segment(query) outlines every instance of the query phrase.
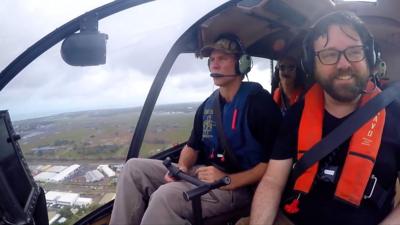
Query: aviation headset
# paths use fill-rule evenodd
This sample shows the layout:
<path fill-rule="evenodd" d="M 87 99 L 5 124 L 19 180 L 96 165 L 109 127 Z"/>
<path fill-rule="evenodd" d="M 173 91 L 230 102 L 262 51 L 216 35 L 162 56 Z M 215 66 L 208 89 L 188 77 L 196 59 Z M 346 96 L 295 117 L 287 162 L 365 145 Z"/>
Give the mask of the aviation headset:
<path fill-rule="evenodd" d="M 372 35 L 362 24 L 354 23 L 352 24 L 343 24 L 343 26 L 351 26 L 359 35 L 364 46 L 365 55 L 371 74 L 374 75 L 373 72 L 376 67 L 386 63 L 380 59 L 380 55 L 376 49 L 374 44 L 374 40 Z M 301 64 L 303 68 L 307 75 L 311 75 L 314 74 L 315 53 L 313 45 L 315 40 L 318 35 L 316 34 L 315 25 L 311 27 L 312 31 L 308 32 L 304 39 L 302 48 L 303 52 L 303 56 L 301 60 Z M 328 21 L 328 26 L 338 23 L 330 23 L 330 25 Z M 326 18 L 325 16 L 322 20 Z M 325 21 L 321 23 L 326 23 Z"/>
<path fill-rule="evenodd" d="M 218 40 L 225 39 L 229 40 L 230 41 L 230 45 L 235 44 L 239 47 L 239 53 L 236 53 L 235 56 L 237 60 L 235 64 L 235 72 L 240 75 L 243 76 L 250 72 L 251 69 L 253 64 L 251 56 L 246 54 L 245 49 L 239 38 L 236 35 L 228 33 L 227 34 L 223 34 L 218 37 L 214 43 L 218 42 Z M 210 70 L 210 58 L 208 58 L 208 66 Z"/>

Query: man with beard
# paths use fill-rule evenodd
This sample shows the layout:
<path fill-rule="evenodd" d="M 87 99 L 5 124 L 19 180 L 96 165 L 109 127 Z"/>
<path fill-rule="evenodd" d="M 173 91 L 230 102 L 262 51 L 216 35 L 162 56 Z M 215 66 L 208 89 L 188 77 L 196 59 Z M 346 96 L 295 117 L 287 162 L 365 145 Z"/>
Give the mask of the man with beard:
<path fill-rule="evenodd" d="M 393 207 L 396 181 L 400 167 L 400 102 L 394 102 L 377 114 L 362 126 L 347 140 L 329 154 L 308 168 L 296 179 L 288 179 L 293 163 L 297 161 L 312 147 L 343 122 L 360 106 L 372 99 L 380 90 L 369 79 L 375 65 L 374 39 L 361 21 L 355 14 L 348 12 L 336 12 L 319 19 L 304 39 L 303 46 L 304 55 L 303 64 L 308 73 L 314 75 L 316 82 L 306 94 L 304 100 L 292 107 L 283 123 L 274 148 L 268 168 L 257 189 L 253 200 L 250 224 L 272 224 L 277 216 L 280 206 L 285 215 L 296 224 L 400 224 L 400 206 Z"/>

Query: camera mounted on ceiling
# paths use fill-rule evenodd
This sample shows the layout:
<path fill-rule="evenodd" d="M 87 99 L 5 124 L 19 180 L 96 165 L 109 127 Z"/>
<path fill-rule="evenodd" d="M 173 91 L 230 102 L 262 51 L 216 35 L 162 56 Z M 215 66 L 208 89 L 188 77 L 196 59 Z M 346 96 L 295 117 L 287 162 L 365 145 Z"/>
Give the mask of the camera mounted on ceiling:
<path fill-rule="evenodd" d="M 80 32 L 72 34 L 63 41 L 61 48 L 61 55 L 64 61 L 68 64 L 74 66 L 90 66 L 101 65 L 106 63 L 106 42 L 108 38 L 108 34 L 100 33 L 98 30 L 98 19 L 96 15 L 89 14 L 81 19 L 80 28 Z"/>

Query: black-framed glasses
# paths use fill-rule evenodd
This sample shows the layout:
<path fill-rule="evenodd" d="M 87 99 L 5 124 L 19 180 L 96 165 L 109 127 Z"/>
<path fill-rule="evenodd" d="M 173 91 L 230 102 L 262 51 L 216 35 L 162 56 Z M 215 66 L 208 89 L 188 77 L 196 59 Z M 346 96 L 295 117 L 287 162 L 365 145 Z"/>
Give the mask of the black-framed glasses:
<path fill-rule="evenodd" d="M 352 46 L 340 51 L 341 50 L 331 49 L 326 49 L 319 51 L 315 52 L 320 62 L 325 65 L 331 65 L 336 64 L 339 60 L 342 54 L 344 55 L 347 61 L 352 62 L 357 62 L 362 61 L 365 57 L 365 51 L 366 47 L 364 46 Z"/>
<path fill-rule="evenodd" d="M 291 72 L 295 71 L 296 67 L 295 65 L 282 65 L 284 64 L 280 65 L 279 64 L 278 69 L 281 71 L 286 71 Z"/>

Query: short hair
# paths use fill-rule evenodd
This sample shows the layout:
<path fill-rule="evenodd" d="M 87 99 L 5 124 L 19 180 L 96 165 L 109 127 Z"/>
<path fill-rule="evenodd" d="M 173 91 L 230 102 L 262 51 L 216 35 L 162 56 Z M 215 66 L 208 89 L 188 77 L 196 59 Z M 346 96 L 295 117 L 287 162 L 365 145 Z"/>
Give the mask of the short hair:
<path fill-rule="evenodd" d="M 308 73 L 312 71 L 313 73 L 315 53 L 314 48 L 314 42 L 320 37 L 327 34 L 328 30 L 331 25 L 348 26 L 352 28 L 357 32 L 360 37 L 361 41 L 366 48 L 366 56 L 369 67 L 371 68 L 375 65 L 375 60 L 372 54 L 374 54 L 374 43 L 372 34 L 369 31 L 362 20 L 354 13 L 349 11 L 336 11 L 320 18 L 316 22 L 310 29 L 303 41 L 303 63 L 307 70 L 311 70 L 306 72 Z"/>
<path fill-rule="evenodd" d="M 244 48 L 239 38 L 239 37 L 234 34 L 230 33 L 224 33 L 219 36 L 213 43 L 205 46 L 200 50 L 200 53 L 201 57 L 210 57 L 212 51 L 216 50 L 220 50 L 228 54 L 233 54 L 238 60 L 245 52 Z"/>

